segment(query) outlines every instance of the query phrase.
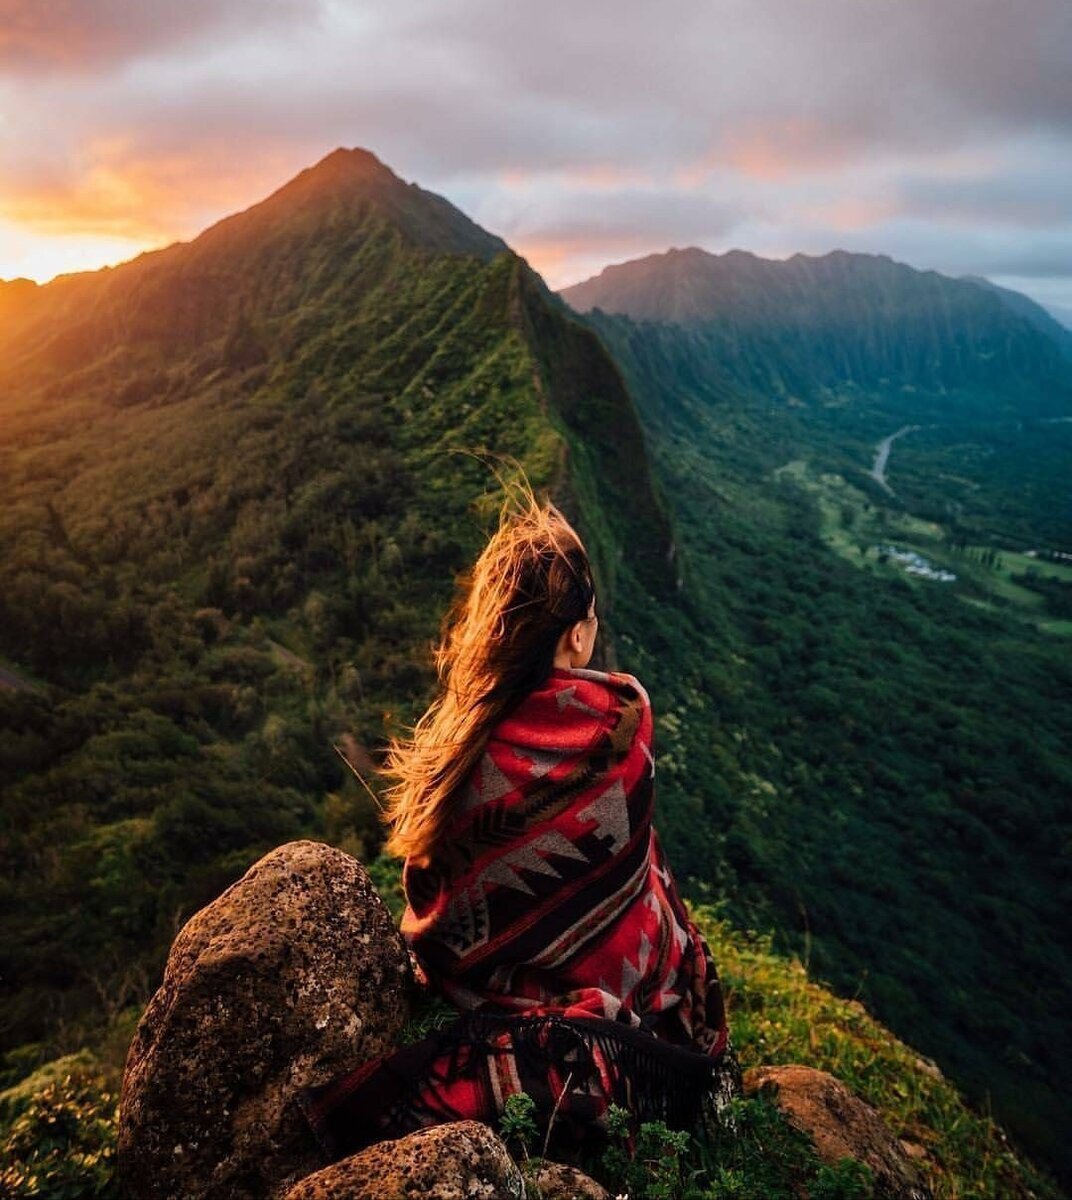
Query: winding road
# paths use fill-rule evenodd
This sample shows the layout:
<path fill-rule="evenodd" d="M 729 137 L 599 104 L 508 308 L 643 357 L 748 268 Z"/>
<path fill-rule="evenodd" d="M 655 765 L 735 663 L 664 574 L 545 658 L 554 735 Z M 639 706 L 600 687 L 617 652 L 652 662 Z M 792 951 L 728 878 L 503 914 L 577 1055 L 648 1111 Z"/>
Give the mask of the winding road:
<path fill-rule="evenodd" d="M 881 487 L 890 495 L 895 495 L 894 491 L 886 481 L 885 472 L 892 442 L 898 438 L 910 432 L 918 430 L 924 427 L 917 425 L 905 425 L 892 434 L 883 439 L 877 446 L 875 459 L 870 474 Z"/>
<path fill-rule="evenodd" d="M 870 473 L 873 479 L 891 496 L 896 494 L 886 480 L 885 473 L 892 443 L 896 439 L 908 433 L 923 429 L 933 429 L 939 427 L 932 424 L 927 426 L 913 425 L 905 425 L 892 434 L 883 439 L 877 444 L 875 458 Z M 1039 423 L 1061 423 L 1072 422 L 1072 416 L 1063 416 L 1047 418 L 1038 418 Z"/>

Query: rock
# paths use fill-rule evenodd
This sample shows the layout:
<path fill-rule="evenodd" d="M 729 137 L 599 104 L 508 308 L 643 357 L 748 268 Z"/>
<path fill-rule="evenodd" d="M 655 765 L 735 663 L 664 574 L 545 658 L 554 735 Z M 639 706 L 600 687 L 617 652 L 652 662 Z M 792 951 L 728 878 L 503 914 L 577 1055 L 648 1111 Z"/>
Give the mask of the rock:
<path fill-rule="evenodd" d="M 361 865 L 349 855 L 320 842 L 299 841 L 283 845 L 262 858 L 210 905 L 193 916 L 174 939 L 162 985 L 148 1005 L 128 1051 L 121 1093 L 117 1177 L 130 1200 L 263 1200 L 325 1162 L 292 1096 L 298 1088 L 319 1084 L 395 1046 L 407 1014 L 408 956 L 390 915 Z"/>
<path fill-rule="evenodd" d="M 919 1143 L 902 1138 L 899 1142 L 902 1149 L 909 1158 L 918 1161 L 926 1160 L 930 1157 L 926 1148 Z"/>
<path fill-rule="evenodd" d="M 544 1161 L 525 1173 L 528 1184 L 528 1200 L 610 1200 L 610 1193 L 597 1182 L 572 1165 Z"/>
<path fill-rule="evenodd" d="M 763 1088 L 771 1088 L 781 1109 L 791 1124 L 809 1136 L 821 1160 L 831 1164 L 846 1156 L 863 1162 L 874 1171 L 877 1197 L 883 1200 L 932 1200 L 930 1189 L 922 1182 L 916 1169 L 878 1113 L 833 1076 L 804 1065 L 752 1067 L 744 1076 L 745 1095 L 750 1097 Z"/>
<path fill-rule="evenodd" d="M 498 1137 L 488 1126 L 471 1120 L 435 1126 L 393 1141 L 381 1142 L 308 1176 L 287 1191 L 284 1200 L 407 1200 L 419 1198 L 430 1200 L 525 1200 L 523 1176 Z"/>

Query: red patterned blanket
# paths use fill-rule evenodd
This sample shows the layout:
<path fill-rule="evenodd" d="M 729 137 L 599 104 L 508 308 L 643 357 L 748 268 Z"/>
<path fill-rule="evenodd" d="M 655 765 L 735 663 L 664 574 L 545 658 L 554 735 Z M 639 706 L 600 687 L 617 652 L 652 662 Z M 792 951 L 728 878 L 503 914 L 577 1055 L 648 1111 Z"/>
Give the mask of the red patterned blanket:
<path fill-rule="evenodd" d="M 335 1158 L 368 1143 L 441 1121 L 473 1118 L 494 1124 L 508 1096 L 523 1089 L 568 1132 L 599 1124 L 612 1101 L 627 1107 L 640 1119 L 659 1118 L 681 1126 L 693 1119 L 728 1040 L 721 990 L 708 948 L 683 906 L 652 825 L 653 790 L 652 714 L 647 692 L 634 677 L 622 673 L 558 668 L 497 727 L 473 773 L 459 813 L 434 861 L 422 868 L 407 862 L 403 876 L 408 903 L 401 928 L 431 985 L 464 1013 L 455 1026 L 301 1094 L 302 1107 L 326 1150 Z"/>

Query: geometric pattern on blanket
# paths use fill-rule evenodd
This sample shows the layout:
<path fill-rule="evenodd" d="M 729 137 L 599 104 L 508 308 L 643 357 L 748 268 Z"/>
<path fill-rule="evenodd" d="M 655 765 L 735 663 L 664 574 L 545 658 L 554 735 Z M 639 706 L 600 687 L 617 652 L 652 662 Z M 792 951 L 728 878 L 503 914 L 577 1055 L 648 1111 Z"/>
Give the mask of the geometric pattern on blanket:
<path fill-rule="evenodd" d="M 429 864 L 405 863 L 402 878 L 408 901 L 401 929 L 429 985 L 462 1012 L 454 1027 L 304 1092 L 299 1100 L 315 1131 L 333 1155 L 434 1122 L 470 1118 L 494 1122 L 509 1094 L 525 1089 L 542 1108 L 553 1107 L 565 1130 L 601 1125 L 610 1102 L 622 1102 L 677 1123 L 691 1119 L 728 1043 L 721 985 L 707 944 L 687 913 L 653 827 L 654 786 L 653 721 L 649 695 L 635 677 L 620 672 L 554 668 L 543 686 L 528 695 L 498 724 L 466 786 L 455 820 Z"/>

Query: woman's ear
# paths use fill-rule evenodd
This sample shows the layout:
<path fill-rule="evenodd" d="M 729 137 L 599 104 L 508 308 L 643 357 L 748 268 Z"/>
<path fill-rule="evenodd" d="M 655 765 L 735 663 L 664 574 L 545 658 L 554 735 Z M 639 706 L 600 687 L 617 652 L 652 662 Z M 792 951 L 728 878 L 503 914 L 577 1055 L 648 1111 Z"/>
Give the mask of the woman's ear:
<path fill-rule="evenodd" d="M 574 624 L 570 629 L 569 645 L 571 650 L 579 654 L 583 652 L 585 643 L 584 639 L 585 623 L 582 621 Z"/>

